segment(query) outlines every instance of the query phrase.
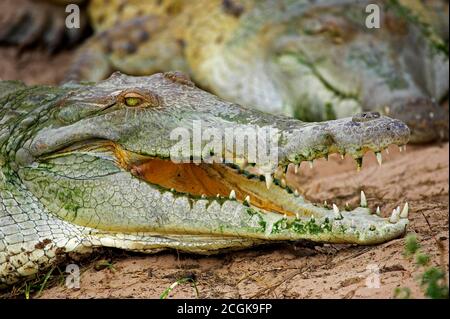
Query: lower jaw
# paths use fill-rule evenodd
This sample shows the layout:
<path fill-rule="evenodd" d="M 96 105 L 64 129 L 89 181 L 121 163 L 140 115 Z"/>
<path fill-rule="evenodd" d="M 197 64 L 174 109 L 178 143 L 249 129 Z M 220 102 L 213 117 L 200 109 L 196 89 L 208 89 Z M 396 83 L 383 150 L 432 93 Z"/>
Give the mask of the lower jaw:
<path fill-rule="evenodd" d="M 94 234 L 89 234 L 87 240 L 93 247 L 100 246 L 111 247 L 150 253 L 156 250 L 167 249 L 175 249 L 183 251 L 204 254 L 216 253 L 228 249 L 241 249 L 257 245 L 267 244 L 276 242 L 297 241 L 303 240 L 322 243 L 371 245 L 385 242 L 403 235 L 406 230 L 408 220 L 401 220 L 396 226 L 388 231 L 382 231 L 373 232 L 365 231 L 355 228 L 354 230 L 347 228 L 346 232 L 341 232 L 337 226 L 333 227 L 333 231 L 317 233 L 298 233 L 291 229 L 284 230 L 279 233 L 267 235 L 263 233 L 247 232 L 249 233 L 241 232 L 231 235 L 219 234 L 188 234 L 157 232 L 159 231 L 137 233 L 129 232 L 125 233 L 117 232 L 100 231 Z M 292 222 L 296 218 L 286 218 Z"/>

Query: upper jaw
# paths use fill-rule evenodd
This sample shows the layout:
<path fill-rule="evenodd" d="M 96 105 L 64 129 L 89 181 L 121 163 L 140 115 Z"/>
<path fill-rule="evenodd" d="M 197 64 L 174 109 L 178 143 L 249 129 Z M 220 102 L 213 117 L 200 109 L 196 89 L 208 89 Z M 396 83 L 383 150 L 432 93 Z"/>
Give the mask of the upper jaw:
<path fill-rule="evenodd" d="M 280 145 L 278 166 L 286 167 L 291 163 L 298 165 L 303 161 L 311 161 L 315 159 L 323 157 L 327 158 L 329 154 L 336 153 L 343 155 L 348 154 L 356 160 L 360 167 L 363 155 L 368 151 L 372 151 L 378 154 L 392 144 L 400 146 L 405 146 L 408 142 L 410 134 L 409 128 L 401 121 L 387 117 L 375 112 L 356 114 L 355 116 L 331 121 L 315 123 L 309 123 L 303 126 L 283 132 L 283 137 Z"/>
<path fill-rule="evenodd" d="M 293 119 L 282 117 L 274 117 L 275 124 L 267 124 L 267 114 L 261 114 L 261 124 L 256 120 L 246 126 L 252 127 L 276 129 L 277 135 L 276 147 L 278 152 L 276 158 L 270 158 L 268 163 L 259 161 L 253 162 L 249 161 L 244 154 L 231 154 L 233 163 L 244 169 L 250 163 L 258 174 L 263 175 L 274 174 L 280 167 L 286 170 L 289 164 L 299 165 L 303 161 L 310 161 L 336 153 L 343 155 L 348 154 L 354 158 L 360 167 L 362 160 L 362 156 L 369 151 L 373 151 L 377 154 L 392 144 L 402 146 L 407 144 L 410 134 L 408 127 L 401 121 L 384 116 L 374 112 L 360 113 L 352 117 L 330 121 L 313 123 L 306 123 Z M 98 125 L 82 121 L 65 127 L 55 128 L 49 128 L 39 133 L 35 138 L 23 146 L 31 156 L 29 160 L 53 153 L 65 148 L 73 143 L 95 139 L 110 141 L 119 146 L 128 152 L 168 159 L 171 154 L 171 143 L 175 145 L 176 141 L 169 143 L 165 142 L 163 147 L 158 147 L 151 138 L 141 133 L 149 141 L 142 141 L 136 146 L 129 143 L 119 130 L 109 126 L 100 121 Z M 228 162 L 230 157 L 228 149 L 222 149 Z M 221 129 L 233 127 L 232 123 L 226 123 Z M 213 124 L 208 124 L 201 128 L 206 129 L 217 124 L 213 122 Z M 202 140 L 200 151 L 205 147 L 206 141 Z M 239 123 L 236 127 L 246 127 L 245 124 Z M 143 131 L 148 130 L 148 127 L 142 127 Z M 115 141 L 125 139 L 124 143 Z M 170 132 L 166 132 L 169 140 Z M 127 129 L 125 133 L 130 133 Z"/>

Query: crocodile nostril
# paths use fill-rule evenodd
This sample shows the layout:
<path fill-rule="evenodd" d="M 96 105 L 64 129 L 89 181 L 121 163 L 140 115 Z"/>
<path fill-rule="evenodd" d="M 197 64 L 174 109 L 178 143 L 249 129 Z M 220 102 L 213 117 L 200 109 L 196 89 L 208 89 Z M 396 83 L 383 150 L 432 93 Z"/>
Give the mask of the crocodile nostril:
<path fill-rule="evenodd" d="M 380 113 L 378 112 L 362 112 L 364 113 L 360 113 L 353 116 L 352 119 L 353 122 L 364 122 L 379 118 L 380 118 Z"/>

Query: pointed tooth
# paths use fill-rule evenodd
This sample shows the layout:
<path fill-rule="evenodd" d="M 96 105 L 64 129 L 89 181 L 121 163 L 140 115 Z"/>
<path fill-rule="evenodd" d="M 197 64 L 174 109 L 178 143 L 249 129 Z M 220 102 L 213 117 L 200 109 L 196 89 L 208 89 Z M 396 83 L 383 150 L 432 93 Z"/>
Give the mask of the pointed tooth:
<path fill-rule="evenodd" d="M 295 197 L 298 197 L 299 195 L 299 193 L 297 189 L 295 189 L 294 194 Z"/>
<path fill-rule="evenodd" d="M 391 214 L 390 219 L 389 217 L 389 222 L 394 223 L 396 223 L 395 219 L 396 211 L 395 209 L 394 209 Z"/>
<path fill-rule="evenodd" d="M 377 212 L 375 212 L 377 216 L 380 216 L 381 214 L 380 208 L 381 207 L 377 206 L 376 211 Z"/>
<path fill-rule="evenodd" d="M 295 174 L 298 174 L 299 169 L 299 165 L 297 164 L 295 165 L 294 166 L 294 170 Z"/>
<path fill-rule="evenodd" d="M 300 220 L 300 214 L 298 213 L 296 213 L 296 219 Z"/>
<path fill-rule="evenodd" d="M 380 167 L 382 164 L 382 157 L 381 152 L 377 152 L 375 153 L 377 161 Z"/>
<path fill-rule="evenodd" d="M 343 218 L 340 212 L 338 207 L 334 204 L 331 206 L 333 207 L 333 211 L 335 219 L 341 219 Z"/>
<path fill-rule="evenodd" d="M 281 186 L 284 188 L 286 188 L 286 181 L 283 177 L 281 180 Z"/>
<path fill-rule="evenodd" d="M 268 173 L 266 174 L 265 175 L 265 180 L 267 189 L 269 190 L 273 182 L 273 178 L 271 174 L 272 173 Z"/>
<path fill-rule="evenodd" d="M 390 215 L 389 222 L 392 223 L 397 223 L 399 220 L 399 211 L 398 209 L 394 209 L 392 212 L 391 217 Z"/>
<path fill-rule="evenodd" d="M 312 170 L 314 166 L 314 165 L 312 160 L 310 161 L 309 162 L 309 166 Z"/>
<path fill-rule="evenodd" d="M 250 203 L 250 197 L 251 196 L 247 195 L 244 200 L 244 202 L 248 203 L 249 205 Z"/>
<path fill-rule="evenodd" d="M 404 206 L 402 212 L 401 210 L 400 217 L 403 218 L 408 218 L 409 208 L 409 206 L 407 202 L 406 202 Z"/>
<path fill-rule="evenodd" d="M 327 207 L 328 205 L 327 201 L 325 199 L 324 204 L 324 206 Z"/>
<path fill-rule="evenodd" d="M 363 193 L 365 192 L 361 190 L 361 193 L 360 198 L 361 196 L 360 202 L 360 206 L 363 207 L 367 207 L 368 205 L 365 193 Z"/>
<path fill-rule="evenodd" d="M 339 208 L 335 205 L 337 204 L 333 204 L 332 207 L 333 207 L 333 211 L 335 214 L 340 213 Z"/>
<path fill-rule="evenodd" d="M 201 197 L 202 199 L 206 199 L 208 197 L 204 194 L 202 194 Z"/>
<path fill-rule="evenodd" d="M 388 156 L 389 154 L 389 149 L 387 148 L 386 147 L 385 151 Z"/>
<path fill-rule="evenodd" d="M 235 190 L 231 190 L 230 194 L 229 195 L 229 199 L 234 200 L 232 199 L 236 199 L 236 194 Z"/>
<path fill-rule="evenodd" d="M 345 157 L 344 154 L 340 154 L 341 160 L 344 160 Z"/>

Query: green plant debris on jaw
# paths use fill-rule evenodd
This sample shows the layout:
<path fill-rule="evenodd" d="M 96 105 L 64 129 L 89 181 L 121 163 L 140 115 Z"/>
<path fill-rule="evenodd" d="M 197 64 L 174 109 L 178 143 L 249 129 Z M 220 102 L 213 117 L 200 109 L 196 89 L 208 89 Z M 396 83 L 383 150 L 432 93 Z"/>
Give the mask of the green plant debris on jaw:
<path fill-rule="evenodd" d="M 285 230 L 289 230 L 291 229 L 295 232 L 301 234 L 309 233 L 310 234 L 317 234 L 325 232 L 331 232 L 332 229 L 332 225 L 327 217 L 321 225 L 316 223 L 316 219 L 312 218 L 306 222 L 304 222 L 299 219 L 289 220 L 286 218 L 282 218 L 273 224 L 271 233 L 274 234 L 280 233 Z"/>
<path fill-rule="evenodd" d="M 76 219 L 78 212 L 79 209 L 82 208 L 80 204 L 76 203 L 76 199 L 81 200 L 82 196 L 82 191 L 76 188 L 72 190 L 66 189 L 66 192 L 62 192 L 55 189 L 56 193 L 55 195 L 58 200 L 62 203 L 66 203 L 63 205 L 63 209 L 73 214 L 73 219 Z"/>
<path fill-rule="evenodd" d="M 258 222 L 259 228 L 255 231 L 263 233 L 267 230 L 266 229 L 267 223 L 263 218 L 260 213 L 251 208 L 247 208 L 246 212 L 250 215 L 251 219 L 252 218 L 255 216 L 257 216 L 258 220 Z"/>

